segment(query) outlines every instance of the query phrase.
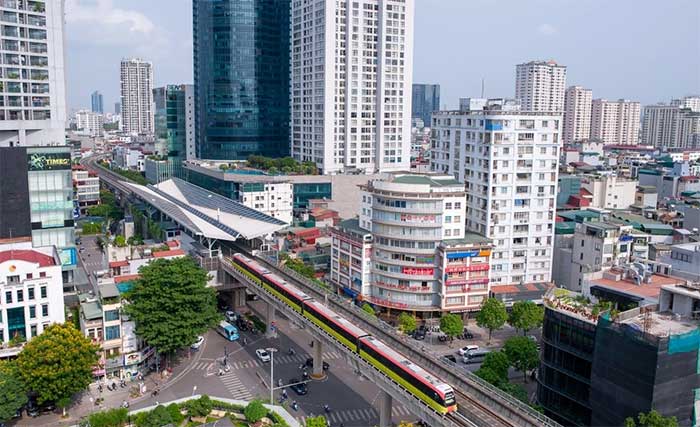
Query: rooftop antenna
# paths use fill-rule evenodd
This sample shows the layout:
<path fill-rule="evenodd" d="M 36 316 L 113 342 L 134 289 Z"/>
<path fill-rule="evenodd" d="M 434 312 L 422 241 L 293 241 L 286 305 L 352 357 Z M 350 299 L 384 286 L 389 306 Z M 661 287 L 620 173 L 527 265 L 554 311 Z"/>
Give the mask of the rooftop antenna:
<path fill-rule="evenodd" d="M 481 96 L 482 100 L 484 98 L 485 90 L 485 80 L 482 76 L 481 85 Z"/>

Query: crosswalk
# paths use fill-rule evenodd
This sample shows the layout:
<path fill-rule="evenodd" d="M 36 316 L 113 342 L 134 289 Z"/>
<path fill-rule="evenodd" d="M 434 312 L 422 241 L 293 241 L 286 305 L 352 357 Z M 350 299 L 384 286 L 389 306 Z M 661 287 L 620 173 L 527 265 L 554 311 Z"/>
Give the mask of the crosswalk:
<path fill-rule="evenodd" d="M 253 369 L 261 366 L 264 364 L 258 360 L 251 359 L 247 360 L 230 360 L 234 357 L 229 357 L 229 365 L 232 370 L 247 369 Z M 300 354 L 290 355 L 275 356 L 275 365 L 282 364 L 302 364 L 311 356 L 307 355 L 298 355 Z M 213 369 L 215 362 L 205 361 L 194 362 L 192 370 L 210 371 Z M 323 359 L 324 361 L 337 359 L 340 358 L 340 354 L 333 352 L 323 352 Z"/>
<path fill-rule="evenodd" d="M 215 362 L 204 361 L 200 361 L 195 363 L 194 362 L 192 369 L 195 370 L 201 370 L 208 371 L 213 368 Z"/>
<path fill-rule="evenodd" d="M 238 377 L 238 376 L 231 372 L 219 377 L 226 388 L 230 394 L 229 398 L 249 401 L 253 399 L 253 395 L 250 393 L 249 388 L 244 385 L 243 384 Z"/>
<path fill-rule="evenodd" d="M 353 426 L 362 426 L 373 425 L 378 422 L 379 416 L 378 412 L 373 408 L 359 408 L 357 409 L 349 409 L 337 411 L 333 410 L 328 414 L 324 415 L 331 425 L 336 425 L 342 423 L 348 427 Z M 392 416 L 400 418 L 403 417 L 410 420 L 413 416 L 406 408 L 400 405 L 394 405 L 392 409 Z M 305 425 L 306 416 L 301 416 L 297 418 L 301 425 Z"/>

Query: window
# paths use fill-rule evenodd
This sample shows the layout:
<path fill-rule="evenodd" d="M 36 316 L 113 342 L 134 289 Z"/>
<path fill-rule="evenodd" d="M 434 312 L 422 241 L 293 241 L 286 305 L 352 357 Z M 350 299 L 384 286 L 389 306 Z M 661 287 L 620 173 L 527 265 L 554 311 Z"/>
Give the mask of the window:
<path fill-rule="evenodd" d="M 36 317 L 36 306 L 29 306 L 29 315 L 30 319 L 35 319 Z"/>
<path fill-rule="evenodd" d="M 106 322 L 107 321 L 114 321 L 119 319 L 119 310 L 107 310 L 109 311 L 105 311 L 104 317 Z"/>
<path fill-rule="evenodd" d="M 109 326 L 105 328 L 105 340 L 111 340 L 120 338 L 120 328 L 119 324 L 114 326 Z"/>
<path fill-rule="evenodd" d="M 11 276 L 7 276 L 7 284 L 10 285 L 15 285 L 20 283 L 20 276 L 18 275 L 15 275 Z"/>
<path fill-rule="evenodd" d="M 24 300 L 24 295 L 23 290 L 17 290 L 17 302 L 23 302 Z"/>
<path fill-rule="evenodd" d="M 28 280 L 32 279 L 33 278 L 33 274 L 31 273 L 27 273 L 26 278 Z"/>
<path fill-rule="evenodd" d="M 35 298 L 35 289 L 33 288 L 28 288 L 28 300 L 34 300 Z"/>
<path fill-rule="evenodd" d="M 455 202 L 454 204 L 454 208 L 457 209 L 461 209 L 461 202 Z"/>
<path fill-rule="evenodd" d="M 30 337 L 34 337 L 37 336 L 37 325 L 31 325 L 30 328 Z"/>
<path fill-rule="evenodd" d="M 41 286 L 40 291 L 40 297 L 43 298 L 47 298 L 47 290 L 46 286 Z"/>
<path fill-rule="evenodd" d="M 12 292 L 10 291 L 6 291 L 5 296 L 5 303 L 8 304 L 12 303 L 13 301 L 12 296 Z"/>
<path fill-rule="evenodd" d="M 42 310 L 42 315 L 43 317 L 47 317 L 49 315 L 48 304 L 44 304 L 41 306 Z"/>
<path fill-rule="evenodd" d="M 45 278 L 46 276 L 46 272 L 40 272 L 40 278 Z"/>
<path fill-rule="evenodd" d="M 452 209 L 452 204 L 451 202 L 447 202 L 446 204 L 445 202 L 445 209 Z"/>

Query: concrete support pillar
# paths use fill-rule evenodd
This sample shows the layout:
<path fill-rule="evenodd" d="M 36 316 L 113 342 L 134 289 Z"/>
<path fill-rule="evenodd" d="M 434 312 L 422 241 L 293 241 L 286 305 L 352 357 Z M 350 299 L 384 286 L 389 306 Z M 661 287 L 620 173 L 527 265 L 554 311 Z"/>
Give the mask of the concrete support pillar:
<path fill-rule="evenodd" d="M 321 341 L 314 339 L 313 342 L 313 367 L 312 378 L 317 379 L 321 379 L 325 378 L 325 373 L 323 370 L 323 345 Z"/>
<path fill-rule="evenodd" d="M 268 303 L 267 305 L 266 328 L 266 335 L 268 338 L 277 337 L 276 331 L 275 322 L 275 308 L 272 304 Z"/>
<path fill-rule="evenodd" d="M 379 409 L 380 416 L 379 427 L 391 427 L 392 411 L 392 396 L 382 389 L 380 399 L 380 411 Z"/>
<path fill-rule="evenodd" d="M 235 309 L 243 307 L 246 305 L 246 297 L 245 288 L 241 287 L 239 288 L 234 288 L 232 292 L 232 305 Z"/>

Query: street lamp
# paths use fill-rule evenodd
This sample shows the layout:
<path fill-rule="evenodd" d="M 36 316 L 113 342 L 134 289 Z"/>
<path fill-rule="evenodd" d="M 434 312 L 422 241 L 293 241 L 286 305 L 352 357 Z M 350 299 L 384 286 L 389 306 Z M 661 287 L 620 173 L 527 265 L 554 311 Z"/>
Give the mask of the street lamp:
<path fill-rule="evenodd" d="M 271 357 L 270 364 L 270 405 L 274 404 L 274 391 L 275 387 L 274 386 L 274 354 L 277 350 L 278 349 L 274 348 L 269 347 L 271 348 L 266 348 L 266 351 L 270 352 Z"/>

